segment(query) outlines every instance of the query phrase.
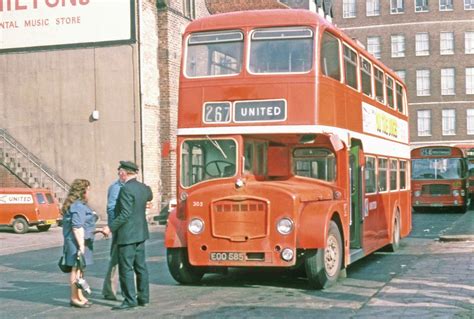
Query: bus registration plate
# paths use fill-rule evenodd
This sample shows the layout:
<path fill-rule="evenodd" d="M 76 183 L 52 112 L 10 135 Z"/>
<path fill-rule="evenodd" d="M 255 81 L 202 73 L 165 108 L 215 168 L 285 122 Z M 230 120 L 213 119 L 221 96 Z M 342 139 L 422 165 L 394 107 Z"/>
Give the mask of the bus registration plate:
<path fill-rule="evenodd" d="M 244 253 L 234 252 L 211 252 L 210 255 L 210 260 L 213 261 L 244 261 Z"/>

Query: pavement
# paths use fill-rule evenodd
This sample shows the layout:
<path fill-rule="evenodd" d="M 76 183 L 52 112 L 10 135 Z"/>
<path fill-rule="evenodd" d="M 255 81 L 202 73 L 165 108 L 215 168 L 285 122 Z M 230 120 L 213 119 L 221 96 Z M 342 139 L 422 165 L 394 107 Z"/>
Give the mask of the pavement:
<path fill-rule="evenodd" d="M 455 241 L 474 241 L 474 210 L 471 209 L 465 213 L 449 228 L 442 234 L 440 235 L 439 240 L 444 242 Z"/>

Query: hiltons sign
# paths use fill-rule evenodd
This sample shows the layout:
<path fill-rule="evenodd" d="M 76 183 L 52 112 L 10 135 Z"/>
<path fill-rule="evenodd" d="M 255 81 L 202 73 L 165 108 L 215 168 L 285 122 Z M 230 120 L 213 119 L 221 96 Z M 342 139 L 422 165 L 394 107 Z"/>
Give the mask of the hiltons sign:
<path fill-rule="evenodd" d="M 133 5 L 134 1 L 126 0 L 6 0 L 0 0 L 0 50 L 27 48 L 85 43 L 92 43 L 129 40 L 133 38 L 131 31 Z"/>

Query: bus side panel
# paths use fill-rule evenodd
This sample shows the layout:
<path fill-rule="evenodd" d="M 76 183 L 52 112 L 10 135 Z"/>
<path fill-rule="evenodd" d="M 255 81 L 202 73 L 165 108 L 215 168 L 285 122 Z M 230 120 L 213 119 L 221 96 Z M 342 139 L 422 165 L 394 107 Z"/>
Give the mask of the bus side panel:
<path fill-rule="evenodd" d="M 325 247 L 326 237 L 329 222 L 333 216 L 333 212 L 340 212 L 340 215 L 343 225 L 348 224 L 343 220 L 342 212 L 344 212 L 344 203 L 340 202 L 339 203 L 331 201 L 332 202 L 319 202 L 311 203 L 305 206 L 300 216 L 297 237 L 296 239 L 297 243 L 297 248 L 303 248 L 308 249 L 321 248 Z M 341 234 L 341 237 L 348 238 L 348 232 L 347 227 L 343 227 Z"/>
<path fill-rule="evenodd" d="M 408 236 L 411 231 L 412 227 L 411 194 L 410 190 L 405 190 L 407 191 L 401 191 L 400 194 L 400 200 L 399 204 L 401 217 L 401 237 L 405 237 Z"/>
<path fill-rule="evenodd" d="M 175 209 L 170 212 L 166 229 L 165 234 L 165 247 L 170 248 L 185 247 L 187 246 L 186 229 L 186 221 L 179 220 L 176 214 L 178 209 Z"/>

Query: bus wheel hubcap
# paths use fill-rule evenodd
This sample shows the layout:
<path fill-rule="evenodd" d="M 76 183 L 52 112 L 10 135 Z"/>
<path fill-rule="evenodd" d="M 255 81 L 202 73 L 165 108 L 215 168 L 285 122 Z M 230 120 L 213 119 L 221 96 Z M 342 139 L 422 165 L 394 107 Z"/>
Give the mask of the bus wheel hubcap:
<path fill-rule="evenodd" d="M 337 239 L 333 236 L 332 235 L 328 237 L 327 244 L 325 251 L 325 256 L 324 260 L 325 264 L 325 269 L 327 273 L 329 276 L 333 276 L 336 274 L 338 265 L 339 255 L 339 249 Z"/>

